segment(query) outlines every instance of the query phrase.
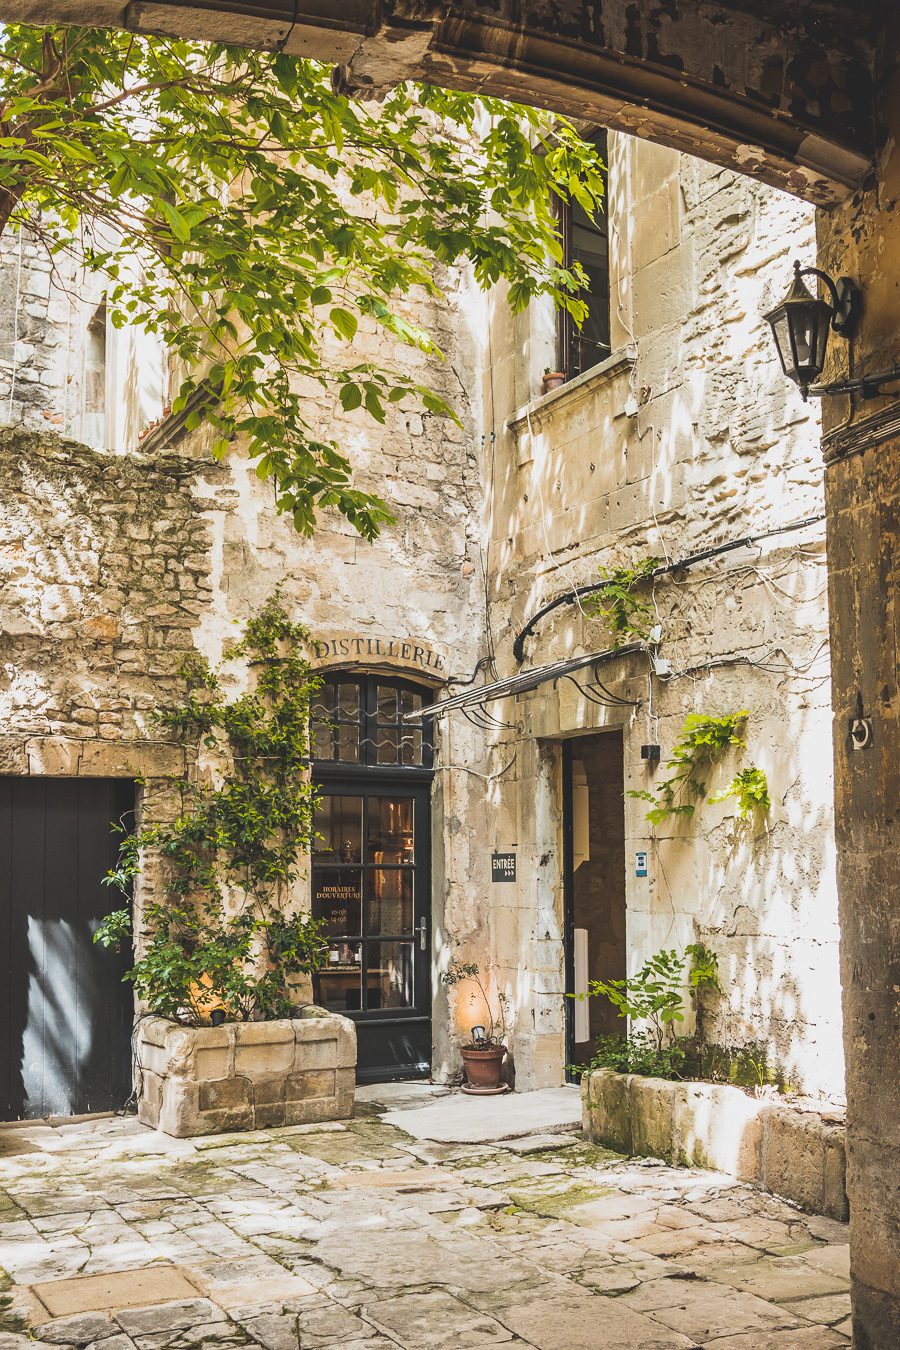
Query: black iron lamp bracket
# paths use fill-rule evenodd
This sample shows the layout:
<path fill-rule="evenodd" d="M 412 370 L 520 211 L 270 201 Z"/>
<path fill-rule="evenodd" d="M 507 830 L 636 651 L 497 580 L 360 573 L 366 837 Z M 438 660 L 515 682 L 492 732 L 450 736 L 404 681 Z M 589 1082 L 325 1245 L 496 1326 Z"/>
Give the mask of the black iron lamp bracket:
<path fill-rule="evenodd" d="M 832 310 L 831 326 L 834 332 L 845 337 L 849 337 L 860 311 L 862 296 L 860 288 L 848 277 L 839 277 L 835 282 L 826 272 L 814 267 L 802 267 L 799 261 L 794 261 L 794 269 L 797 277 L 814 276 L 822 281 L 829 293 Z"/>
<path fill-rule="evenodd" d="M 864 400 L 879 396 L 883 386 L 900 382 L 900 364 L 885 370 L 853 379 L 835 381 L 824 384 L 809 386 L 808 394 L 815 397 L 823 397 L 833 395 L 857 395 Z"/>

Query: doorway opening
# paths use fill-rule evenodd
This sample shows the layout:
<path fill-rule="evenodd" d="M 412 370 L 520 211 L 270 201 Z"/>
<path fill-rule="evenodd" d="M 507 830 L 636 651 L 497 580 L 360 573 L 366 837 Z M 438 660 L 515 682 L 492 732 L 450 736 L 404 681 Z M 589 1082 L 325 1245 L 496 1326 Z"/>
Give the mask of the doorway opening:
<path fill-rule="evenodd" d="M 122 1109 L 132 1090 L 131 1037 L 134 1018 L 133 987 L 122 979 L 132 960 L 130 942 L 118 952 L 95 945 L 92 937 L 112 906 L 104 878 L 117 861 L 120 843 L 114 824 L 133 828 L 134 784 L 127 780 L 0 777 L 0 1014 L 0 1120 L 10 1120 L 87 1114 Z"/>
<path fill-rule="evenodd" d="M 314 709 L 314 775 L 321 794 L 315 818 L 316 837 L 312 855 L 312 914 L 326 922 L 329 942 L 325 965 L 312 981 L 316 1003 L 352 1019 L 357 1027 L 359 1083 L 428 1077 L 431 1071 L 431 837 L 430 804 L 432 757 L 428 723 L 415 717 L 430 697 L 430 692 L 401 679 L 344 673 L 326 678 Z"/>
<path fill-rule="evenodd" d="M 621 731 L 611 730 L 566 741 L 563 746 L 563 803 L 566 994 L 584 993 L 590 980 L 624 979 L 626 972 L 625 832 L 623 739 Z M 625 1023 L 604 999 L 566 998 L 566 1062 L 570 1067 L 589 1062 L 597 1036 L 626 1036 Z M 577 1081 L 579 1074 L 567 1068 L 568 1081 Z"/>

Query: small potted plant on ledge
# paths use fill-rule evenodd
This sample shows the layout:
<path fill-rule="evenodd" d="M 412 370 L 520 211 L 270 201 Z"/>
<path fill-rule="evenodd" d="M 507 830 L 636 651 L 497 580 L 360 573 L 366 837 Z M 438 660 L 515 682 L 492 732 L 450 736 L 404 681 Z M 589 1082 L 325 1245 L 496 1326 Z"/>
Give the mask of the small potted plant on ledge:
<path fill-rule="evenodd" d="M 567 376 L 565 371 L 558 370 L 554 371 L 547 367 L 544 372 L 543 377 L 544 392 L 550 392 L 558 388 L 566 382 Z"/>
<path fill-rule="evenodd" d="M 491 1095 L 508 1091 L 508 1084 L 501 1082 L 503 1061 L 508 1052 L 505 1042 L 508 1031 L 506 1016 L 508 1009 L 508 996 L 499 990 L 493 1005 L 484 986 L 478 964 L 462 962 L 453 957 L 441 980 L 449 988 L 470 980 L 475 985 L 487 1012 L 487 1024 L 474 1024 L 470 1030 L 470 1040 L 460 1047 L 466 1075 L 463 1091 L 473 1095 Z"/>

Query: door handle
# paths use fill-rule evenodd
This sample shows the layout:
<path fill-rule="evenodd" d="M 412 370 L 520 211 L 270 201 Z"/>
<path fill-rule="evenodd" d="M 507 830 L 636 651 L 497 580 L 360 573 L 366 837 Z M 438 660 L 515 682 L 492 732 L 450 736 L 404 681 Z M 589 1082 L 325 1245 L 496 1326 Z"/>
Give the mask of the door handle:
<path fill-rule="evenodd" d="M 427 920 L 422 916 L 417 926 L 419 934 L 419 939 L 420 951 L 427 951 Z"/>

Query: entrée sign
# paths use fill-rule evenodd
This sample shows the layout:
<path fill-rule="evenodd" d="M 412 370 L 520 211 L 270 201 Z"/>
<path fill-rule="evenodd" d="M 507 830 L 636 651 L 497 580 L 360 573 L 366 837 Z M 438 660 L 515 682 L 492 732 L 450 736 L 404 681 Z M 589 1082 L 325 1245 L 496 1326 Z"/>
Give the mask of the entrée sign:
<path fill-rule="evenodd" d="M 404 640 L 384 637 L 368 637 L 346 634 L 314 640 L 313 645 L 317 659 L 321 661 L 340 661 L 349 660 L 369 663 L 388 662 L 394 664 L 413 665 L 436 676 L 441 674 L 445 667 L 443 658 L 428 645 L 408 639 Z"/>
<path fill-rule="evenodd" d="M 516 882 L 516 852 L 496 852 L 491 855 L 491 883 Z"/>

